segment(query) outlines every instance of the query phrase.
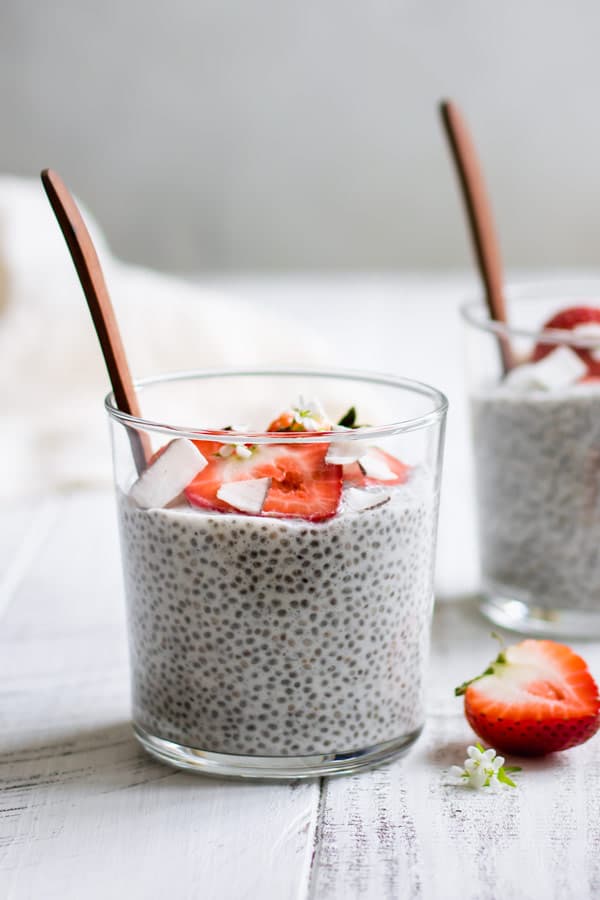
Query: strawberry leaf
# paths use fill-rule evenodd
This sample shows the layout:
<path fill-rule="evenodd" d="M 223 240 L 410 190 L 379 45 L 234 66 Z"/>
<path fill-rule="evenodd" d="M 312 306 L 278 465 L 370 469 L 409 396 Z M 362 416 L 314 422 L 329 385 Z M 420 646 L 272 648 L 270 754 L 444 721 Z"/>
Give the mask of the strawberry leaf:
<path fill-rule="evenodd" d="M 495 667 L 498 665 L 505 665 L 507 661 L 504 651 L 501 651 L 498 656 L 483 673 L 463 683 L 454 689 L 455 696 L 459 696 L 464 695 L 471 684 L 483 678 L 488 675 L 493 675 L 495 672 Z"/>

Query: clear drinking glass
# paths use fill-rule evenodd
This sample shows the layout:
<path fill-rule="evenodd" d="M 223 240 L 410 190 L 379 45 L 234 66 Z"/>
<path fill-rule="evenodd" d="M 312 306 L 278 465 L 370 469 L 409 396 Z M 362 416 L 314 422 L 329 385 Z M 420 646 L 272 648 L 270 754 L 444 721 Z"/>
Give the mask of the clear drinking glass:
<path fill-rule="evenodd" d="M 128 620 L 135 734 L 146 750 L 167 763 L 204 773 L 259 778 L 291 778 L 356 771 L 395 756 L 415 741 L 424 723 L 424 685 L 433 601 L 432 585 L 446 398 L 432 387 L 398 378 L 350 373 L 240 371 L 186 373 L 137 383 L 145 419 L 132 418 L 116 409 L 112 394 L 105 400 L 111 426 Z M 194 480 L 187 493 L 162 508 L 135 502 L 140 456 L 148 458 L 173 440 L 192 439 L 209 461 L 200 489 Z M 189 493 L 210 495 L 208 472 L 220 471 L 222 459 L 237 467 L 238 447 L 244 448 L 239 464 L 273 476 L 261 515 L 189 505 Z M 299 395 L 319 399 L 334 423 L 353 405 L 364 428 L 349 430 L 266 432 L 267 424 Z M 273 510 L 268 501 L 274 489 L 279 502 L 289 494 L 301 504 Z"/>
<path fill-rule="evenodd" d="M 574 370 L 573 374 L 559 368 L 555 387 L 530 381 L 536 345 L 545 344 L 547 352 L 568 348 L 570 361 L 581 350 L 596 354 L 600 345 L 599 334 L 542 329 L 557 312 L 575 306 L 600 307 L 600 284 L 583 282 L 516 287 L 508 290 L 509 328 L 491 321 L 483 303 L 477 300 L 463 306 L 470 394 L 484 614 L 497 625 L 527 633 L 581 637 L 600 637 L 600 381 Z M 501 347 L 509 348 L 515 364 L 511 376 L 504 375 Z"/>

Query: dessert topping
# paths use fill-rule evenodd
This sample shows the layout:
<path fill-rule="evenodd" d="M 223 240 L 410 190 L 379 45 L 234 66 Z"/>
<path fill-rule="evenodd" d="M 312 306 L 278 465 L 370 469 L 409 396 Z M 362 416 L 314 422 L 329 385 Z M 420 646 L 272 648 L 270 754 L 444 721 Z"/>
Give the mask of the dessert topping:
<path fill-rule="evenodd" d="M 587 368 L 580 355 L 568 346 L 561 345 L 535 363 L 517 366 L 508 373 L 505 379 L 505 384 L 520 390 L 558 390 L 574 384 L 587 374 Z"/>
<path fill-rule="evenodd" d="M 252 455 L 252 449 L 244 444 L 240 443 L 234 444 L 223 444 L 217 452 L 223 458 L 227 458 L 234 454 L 241 459 L 249 459 Z"/>
<path fill-rule="evenodd" d="M 380 506 L 386 503 L 390 500 L 390 494 L 386 490 L 380 489 L 363 489 L 351 487 L 346 492 L 345 499 L 348 506 L 353 511 L 360 512 Z"/>
<path fill-rule="evenodd" d="M 376 454 L 370 452 L 360 458 L 358 462 L 360 468 L 364 475 L 378 481 L 396 481 L 397 475 L 389 466 L 380 453 Z"/>
<path fill-rule="evenodd" d="M 411 468 L 395 457 L 379 448 L 370 447 L 366 454 L 355 463 L 344 466 L 344 481 L 357 487 L 362 487 L 384 483 L 389 486 L 406 483 Z"/>
<path fill-rule="evenodd" d="M 595 338 L 597 333 L 591 330 L 592 326 L 596 327 L 600 326 L 600 308 L 580 306 L 565 309 L 553 316 L 544 326 L 544 330 L 572 331 L 576 336 L 583 337 L 589 335 Z M 590 375 L 600 375 L 599 346 L 583 347 L 574 346 L 573 349 L 585 364 Z M 540 361 L 554 350 L 556 345 L 540 342 L 535 347 L 532 358 L 533 363 Z"/>
<path fill-rule="evenodd" d="M 351 429 L 356 427 L 356 420 L 357 416 L 356 409 L 353 405 L 347 411 L 340 419 L 337 424 L 338 427 Z"/>
<path fill-rule="evenodd" d="M 296 405 L 280 414 L 268 427 L 268 432 L 296 431 L 321 432 L 331 430 L 331 422 L 317 398 L 306 401 L 301 394 Z"/>
<path fill-rule="evenodd" d="M 573 329 L 573 333 L 579 338 L 580 337 L 590 341 L 590 346 L 586 348 L 595 363 L 600 363 L 600 323 L 590 322 L 578 325 Z"/>
<path fill-rule="evenodd" d="M 342 441 L 330 444 L 325 459 L 326 463 L 333 464 L 346 465 L 357 462 L 360 459 L 367 453 L 368 449 L 362 442 L 356 441 Z"/>
<path fill-rule="evenodd" d="M 364 489 L 404 483 L 408 479 L 409 467 L 378 448 L 367 447 L 364 441 L 346 439 L 328 442 L 306 443 L 291 437 L 286 444 L 253 444 L 200 441 L 193 442 L 208 462 L 184 491 L 191 505 L 226 511 L 235 509 L 254 514 L 301 518 L 311 521 L 322 521 L 335 515 L 338 509 L 344 483 L 348 484 L 347 503 L 349 509 L 361 511 L 379 506 L 391 499 L 389 492 Z M 352 423 L 332 425 L 318 400 L 305 401 L 301 396 L 297 406 L 285 411 L 269 425 L 269 431 L 306 432 L 356 429 L 356 410 L 352 406 L 340 421 Z M 227 485 L 268 480 L 263 498 L 258 492 L 247 494 L 252 488 L 231 490 Z"/>
<path fill-rule="evenodd" d="M 186 439 L 177 439 L 170 442 L 156 454 L 148 467 L 130 489 L 130 496 L 141 508 L 162 508 L 175 499 L 186 487 L 208 464 L 207 460 L 194 443 Z"/>
<path fill-rule="evenodd" d="M 321 521 L 335 515 L 339 505 L 342 488 L 342 466 L 326 464 L 325 457 L 329 445 L 324 443 L 309 444 L 259 445 L 254 447 L 249 459 L 239 459 L 236 453 L 224 458 L 219 453 L 220 443 L 198 441 L 197 446 L 210 462 L 186 489 L 186 497 L 192 505 L 216 509 L 227 510 L 232 506 L 220 493 L 221 485 L 253 479 L 270 478 L 271 482 L 262 509 L 262 514 L 279 517 L 298 517 L 313 521 Z"/>
<path fill-rule="evenodd" d="M 267 494 L 271 485 L 271 478 L 263 477 L 256 479 L 249 479 L 223 484 L 218 490 L 216 495 L 218 499 L 241 511 L 252 514 L 258 514 L 262 511 Z"/>

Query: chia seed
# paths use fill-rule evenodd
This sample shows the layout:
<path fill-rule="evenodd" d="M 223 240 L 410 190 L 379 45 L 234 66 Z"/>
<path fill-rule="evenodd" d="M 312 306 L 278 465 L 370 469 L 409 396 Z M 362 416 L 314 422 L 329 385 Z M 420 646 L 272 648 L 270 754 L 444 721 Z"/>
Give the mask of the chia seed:
<path fill-rule="evenodd" d="M 230 754 L 289 756 L 348 752 L 409 735 L 423 724 L 424 675 L 428 656 L 437 499 L 429 476 L 422 472 L 393 490 L 390 503 L 357 513 L 343 507 L 335 517 L 323 523 L 209 512 L 186 507 L 141 510 L 124 494 L 118 501 L 129 622 L 134 718 L 148 733 L 189 747 Z M 214 571 L 224 576 L 219 591 L 215 591 Z M 290 558 L 303 576 L 291 575 Z"/>
<path fill-rule="evenodd" d="M 600 610 L 600 391 L 590 384 L 550 393 L 535 390 L 522 395 L 500 386 L 472 398 L 472 413 L 482 574 L 487 588 L 547 609 Z"/>

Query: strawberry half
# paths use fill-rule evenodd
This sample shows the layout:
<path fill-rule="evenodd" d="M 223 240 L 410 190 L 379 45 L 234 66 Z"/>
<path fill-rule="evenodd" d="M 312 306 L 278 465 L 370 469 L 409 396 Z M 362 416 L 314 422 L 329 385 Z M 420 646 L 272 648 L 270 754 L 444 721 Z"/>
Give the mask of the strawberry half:
<path fill-rule="evenodd" d="M 255 445 L 249 459 L 239 459 L 235 453 L 225 458 L 219 452 L 224 445 L 218 442 L 196 441 L 196 446 L 209 462 L 185 490 L 186 497 L 192 505 L 232 512 L 232 507 L 216 495 L 223 483 L 267 477 L 273 479 L 260 514 L 277 517 L 295 517 L 317 522 L 334 516 L 339 506 L 342 488 L 342 466 L 325 463 L 328 444 Z"/>
<path fill-rule="evenodd" d="M 600 326 L 600 308 L 582 307 L 568 308 L 556 314 L 544 325 L 544 329 L 571 331 L 578 326 L 591 324 Z M 587 366 L 589 375 L 600 376 L 600 359 L 595 359 L 593 350 L 576 347 L 572 347 Z M 557 345 L 540 342 L 535 346 L 532 356 L 532 362 L 538 362 L 554 350 Z"/>
<path fill-rule="evenodd" d="M 504 649 L 483 674 L 457 688 L 455 694 L 465 696 L 465 715 L 474 731 L 488 744 L 517 755 L 538 756 L 570 748 L 586 741 L 596 733 L 600 726 L 600 699 L 597 686 L 589 672 L 585 661 L 568 647 L 549 640 L 530 639 Z"/>
<path fill-rule="evenodd" d="M 356 487 L 362 487 L 385 484 L 391 486 L 405 483 L 408 477 L 411 468 L 393 456 L 378 448 L 370 448 L 367 455 L 373 458 L 384 467 L 388 469 L 393 477 L 382 479 L 365 474 L 359 462 L 348 464 L 343 467 L 343 481 Z"/>

